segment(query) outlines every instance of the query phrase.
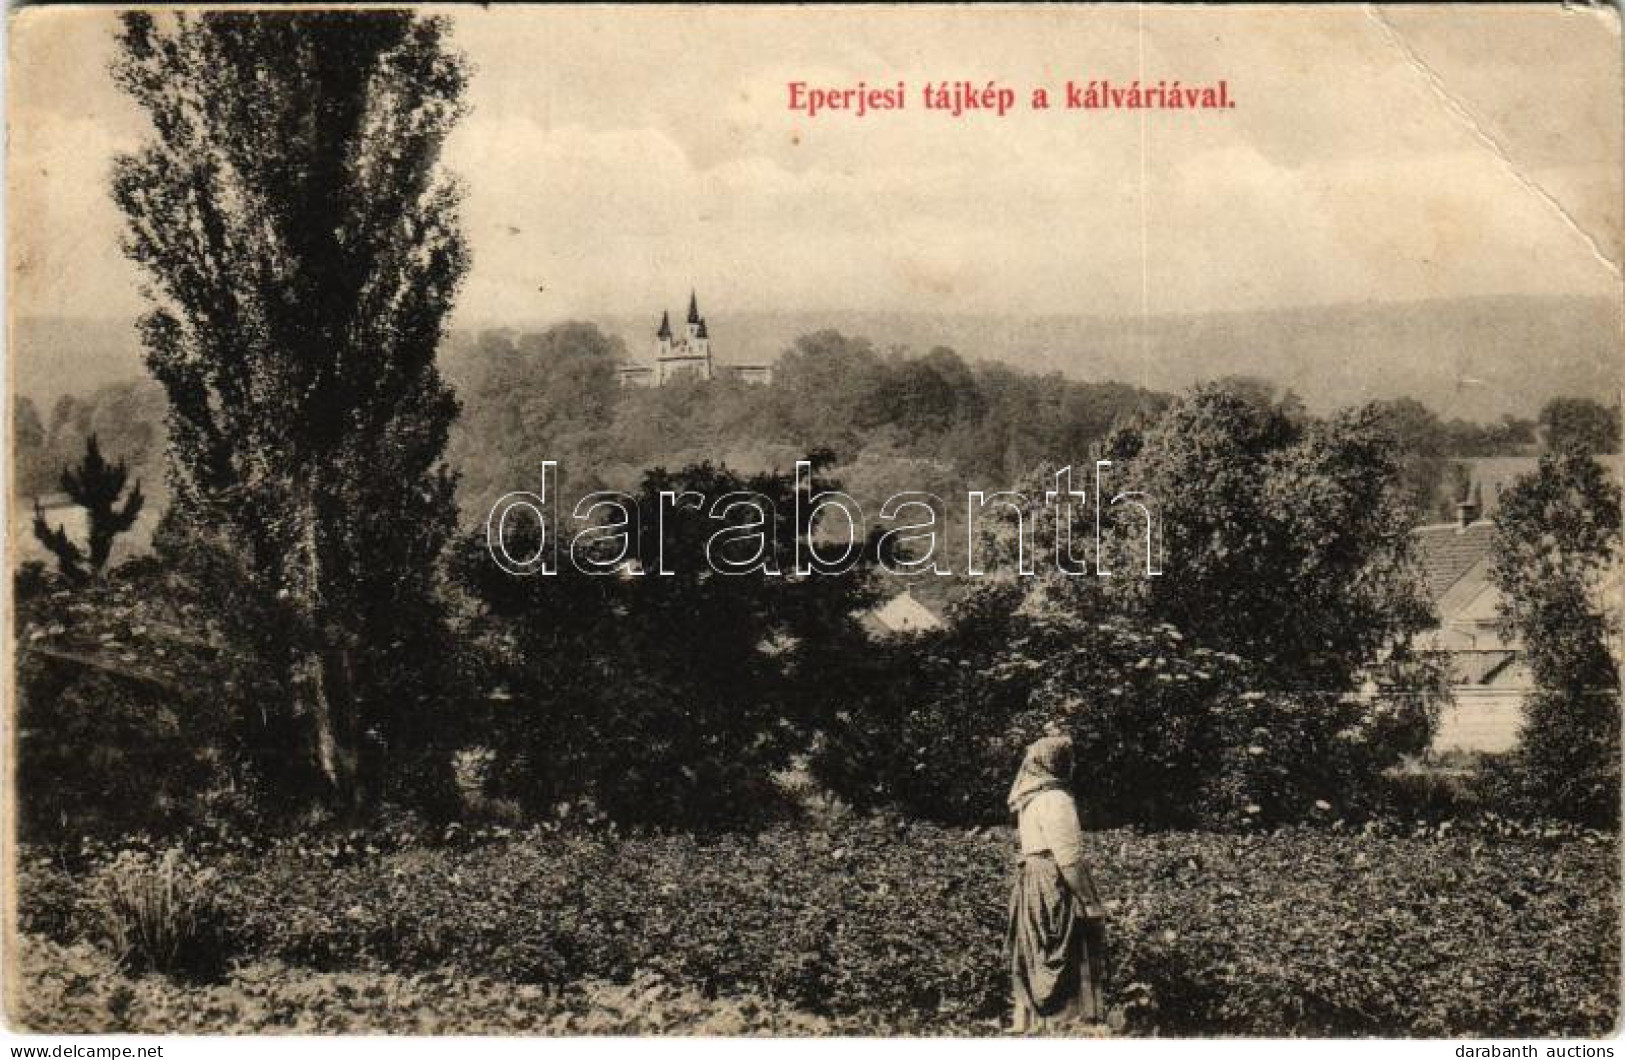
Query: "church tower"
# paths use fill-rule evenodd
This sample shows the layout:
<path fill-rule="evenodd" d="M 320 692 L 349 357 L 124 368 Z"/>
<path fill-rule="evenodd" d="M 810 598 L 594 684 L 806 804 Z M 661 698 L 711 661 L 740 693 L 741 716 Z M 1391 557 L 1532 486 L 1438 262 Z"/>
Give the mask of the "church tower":
<path fill-rule="evenodd" d="M 672 351 L 672 332 L 669 320 L 669 311 L 663 311 L 661 322 L 657 332 L 655 353 L 656 359 L 669 356 Z"/>
<path fill-rule="evenodd" d="M 705 320 L 699 313 L 696 294 L 691 288 L 691 296 L 686 325 L 687 329 L 687 344 L 692 355 L 705 358 L 706 362 L 705 378 L 711 378 L 710 353 L 708 331 Z"/>

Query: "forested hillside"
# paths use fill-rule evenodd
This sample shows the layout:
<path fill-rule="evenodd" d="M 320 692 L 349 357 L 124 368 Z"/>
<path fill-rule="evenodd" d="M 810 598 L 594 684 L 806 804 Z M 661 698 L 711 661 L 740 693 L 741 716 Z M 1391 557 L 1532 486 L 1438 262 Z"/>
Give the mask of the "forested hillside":
<path fill-rule="evenodd" d="M 848 490 L 869 508 L 901 490 L 924 490 L 950 498 L 969 489 L 1002 490 L 1041 462 L 1088 464 L 1092 447 L 1112 428 L 1164 408 L 1169 395 L 1117 382 L 1082 382 L 1054 373 L 1040 375 L 962 355 L 949 347 L 880 349 L 867 337 L 827 329 L 802 335 L 781 352 L 771 386 L 730 380 L 622 389 L 613 369 L 628 354 L 619 336 L 585 321 L 536 330 L 500 329 L 453 335 L 445 358 L 462 406 L 448 454 L 460 477 L 459 502 L 465 522 L 478 522 L 493 499 L 508 491 L 537 488 L 544 459 L 558 461 L 565 494 L 631 486 L 645 468 L 712 460 L 746 472 L 786 468 L 815 449 L 830 449 Z M 79 456 L 89 435 L 97 434 L 106 453 L 125 462 L 162 508 L 164 399 L 159 385 L 144 378 L 61 395 L 42 408 L 25 392 L 17 399 L 14 495 L 24 498 L 55 493 L 60 470 Z M 1549 402 L 1540 422 L 1507 415 L 1491 423 L 1445 418 L 1416 399 L 1382 402 L 1400 444 L 1417 520 L 1447 518 L 1463 484 L 1464 458 L 1527 454 L 1535 449 L 1541 428 L 1600 431 L 1593 449 L 1616 446 L 1617 426 L 1588 426 L 1566 398 Z M 1297 394 L 1251 377 L 1228 377 L 1227 385 L 1260 401 L 1283 403 L 1305 414 Z"/>

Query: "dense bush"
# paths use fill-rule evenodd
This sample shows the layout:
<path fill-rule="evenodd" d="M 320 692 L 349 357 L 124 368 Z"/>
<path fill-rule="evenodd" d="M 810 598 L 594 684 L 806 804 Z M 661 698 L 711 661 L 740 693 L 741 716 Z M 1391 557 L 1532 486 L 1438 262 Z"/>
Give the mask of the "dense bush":
<path fill-rule="evenodd" d="M 1275 687 L 1264 668 L 1230 652 L 1214 650 L 1166 623 L 1150 624 L 1097 615 L 1035 592 L 1022 605 L 1024 639 L 997 655 L 995 674 L 1032 675 L 1031 701 L 1074 736 L 1080 765 L 1075 784 L 1087 802 L 1104 807 L 1118 820 L 1157 825 L 1251 828 L 1287 821 L 1322 821 L 1342 815 L 1367 815 L 1376 808 L 1382 773 L 1406 751 L 1423 746 L 1432 724 L 1415 699 L 1356 696 L 1344 692 Z"/>
<path fill-rule="evenodd" d="M 1040 591 L 996 585 L 978 588 L 957 608 L 951 629 L 887 644 L 890 672 L 880 676 L 873 697 L 852 703 L 812 759 L 820 780 L 858 805 L 894 805 L 915 816 L 961 824 L 984 824 L 1004 820 L 1003 794 L 1028 742 L 1049 728 L 1068 731 L 1078 747 L 1074 785 L 1102 823 L 1233 829 L 1376 814 L 1385 809 L 1383 771 L 1426 736 L 1429 723 L 1415 702 L 1275 688 L 1243 657 L 1207 648 L 1172 626 L 1089 611 Z"/>
<path fill-rule="evenodd" d="M 180 580 L 151 559 L 126 562 L 95 584 L 71 588 L 50 573 L 16 603 L 18 765 L 20 835 L 31 843 L 76 845 L 83 837 L 110 839 L 131 832 L 176 834 L 189 830 L 256 824 L 275 804 L 263 795 L 264 777 L 290 773 L 288 752 L 296 736 L 255 704 L 254 674 L 178 584 Z M 286 778 L 294 783 L 310 780 L 308 771 Z"/>
<path fill-rule="evenodd" d="M 358 843 L 213 856 L 239 957 L 322 971 L 454 972 L 555 987 L 591 977 L 631 983 L 643 974 L 708 995 L 758 995 L 774 1003 L 859 1025 L 926 1032 L 984 1031 L 1005 1012 L 1006 973 L 1001 954 L 1010 836 L 1004 830 L 967 832 L 860 817 L 823 831 L 773 829 L 754 836 L 593 836 L 540 830 L 459 847 L 371 853 Z M 1445 827 L 1409 835 L 1291 832 L 1268 835 L 1094 833 L 1089 847 L 1111 910 L 1112 1003 L 1125 1009 L 1132 1032 L 1232 1034 L 1571 1035 L 1604 1033 L 1618 1017 L 1618 856 L 1612 842 L 1584 833 L 1459 834 Z M 35 931 L 75 921 L 75 913 L 36 908 L 64 898 L 61 885 L 34 886 L 38 866 L 24 865 L 23 922 Z"/>
<path fill-rule="evenodd" d="M 1040 734 L 1043 718 L 1028 706 L 1028 687 L 1020 680 L 994 680 L 990 666 L 999 646 L 1018 640 L 1013 591 L 989 588 L 954 606 L 950 624 L 942 630 L 881 640 L 866 652 L 873 679 L 847 694 L 809 759 L 812 773 L 823 785 L 860 808 L 893 807 L 917 818 L 968 825 L 1002 822 L 1007 815 L 1002 799 L 1027 741 Z"/>
<path fill-rule="evenodd" d="M 742 475 L 705 463 L 673 472 L 651 471 L 635 493 L 622 495 L 625 534 L 589 533 L 585 523 L 548 528 L 560 544 L 556 575 L 518 577 L 496 566 L 483 539 L 467 541 L 454 566 L 476 605 L 468 636 L 488 652 L 484 671 L 498 689 L 485 721 L 466 736 L 492 750 L 489 794 L 543 813 L 559 802 L 586 798 L 617 820 L 714 828 L 758 824 L 777 796 L 772 777 L 810 742 L 869 643 L 856 617 L 874 604 L 873 547 L 862 540 L 852 569 L 793 578 L 800 547 L 810 536 L 810 504 L 793 474 Z M 723 497 L 757 497 L 753 513 L 712 516 L 708 506 Z M 769 571 L 721 572 L 712 562 L 747 564 L 753 552 Z M 662 495 L 702 496 L 704 508 L 667 504 Z M 511 556 L 535 554 L 536 539 L 508 544 Z M 840 488 L 820 475 L 809 484 L 814 492 Z M 759 516 L 761 536 L 743 532 Z M 629 559 L 641 573 L 616 572 Z M 577 529 L 592 543 L 577 543 Z"/>
<path fill-rule="evenodd" d="M 1436 825 L 1451 823 L 1458 827 L 1465 823 L 1498 819 L 1493 810 L 1505 804 L 1498 796 L 1496 774 L 1501 769 L 1504 755 L 1463 755 L 1467 764 L 1432 763 L 1391 770 L 1384 774 L 1372 800 L 1384 820 Z M 1526 826 L 1534 827 L 1526 818 Z"/>
<path fill-rule="evenodd" d="M 1115 613 L 1171 625 L 1207 648 L 1238 654 L 1256 666 L 1264 688 L 1352 693 L 1374 676 L 1381 685 L 1426 677 L 1410 640 L 1435 622 L 1412 553 L 1411 525 L 1403 499 L 1396 443 L 1380 411 L 1369 406 L 1312 419 L 1214 385 L 1195 386 L 1147 428 L 1121 431 L 1106 443 L 1113 464 L 1105 490 L 1138 490 L 1154 514 L 1158 576 L 1133 576 L 1146 562 L 1146 520 L 1134 507 L 1106 503 L 1103 558 L 1114 577 L 1070 580 L 1106 597 Z M 1073 540 L 1085 541 L 1091 514 L 1077 506 Z"/>

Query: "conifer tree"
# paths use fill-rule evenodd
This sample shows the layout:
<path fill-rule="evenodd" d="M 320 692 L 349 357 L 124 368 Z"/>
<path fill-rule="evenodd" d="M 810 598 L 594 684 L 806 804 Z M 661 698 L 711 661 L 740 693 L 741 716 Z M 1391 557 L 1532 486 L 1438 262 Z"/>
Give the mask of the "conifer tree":
<path fill-rule="evenodd" d="M 101 454 L 97 437 L 93 434 L 88 437 L 86 452 L 76 469 L 64 468 L 60 480 L 61 487 L 71 500 L 87 512 L 87 542 L 83 549 L 71 539 L 63 526 L 51 528 L 36 498 L 33 532 L 37 540 L 55 556 L 60 574 L 70 582 L 81 585 L 99 576 L 109 559 L 114 539 L 131 528 L 142 510 L 145 500 L 138 480 L 120 507 L 118 503 L 127 483 L 128 472 L 124 462 L 109 464 Z"/>

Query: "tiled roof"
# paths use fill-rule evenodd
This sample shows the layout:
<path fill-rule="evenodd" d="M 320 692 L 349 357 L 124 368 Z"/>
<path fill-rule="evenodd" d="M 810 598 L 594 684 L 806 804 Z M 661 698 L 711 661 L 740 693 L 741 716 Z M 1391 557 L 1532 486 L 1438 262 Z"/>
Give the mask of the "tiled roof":
<path fill-rule="evenodd" d="M 1437 603 L 1457 581 L 1490 553 L 1494 538 L 1494 523 L 1481 519 L 1464 528 L 1455 523 L 1440 524 L 1418 527 L 1412 531 L 1422 565 L 1430 598 Z"/>
<path fill-rule="evenodd" d="M 1459 621 L 1495 621 L 1499 595 L 1490 579 L 1490 563 L 1487 554 L 1475 562 L 1433 600 L 1436 611 L 1442 620 Z"/>

